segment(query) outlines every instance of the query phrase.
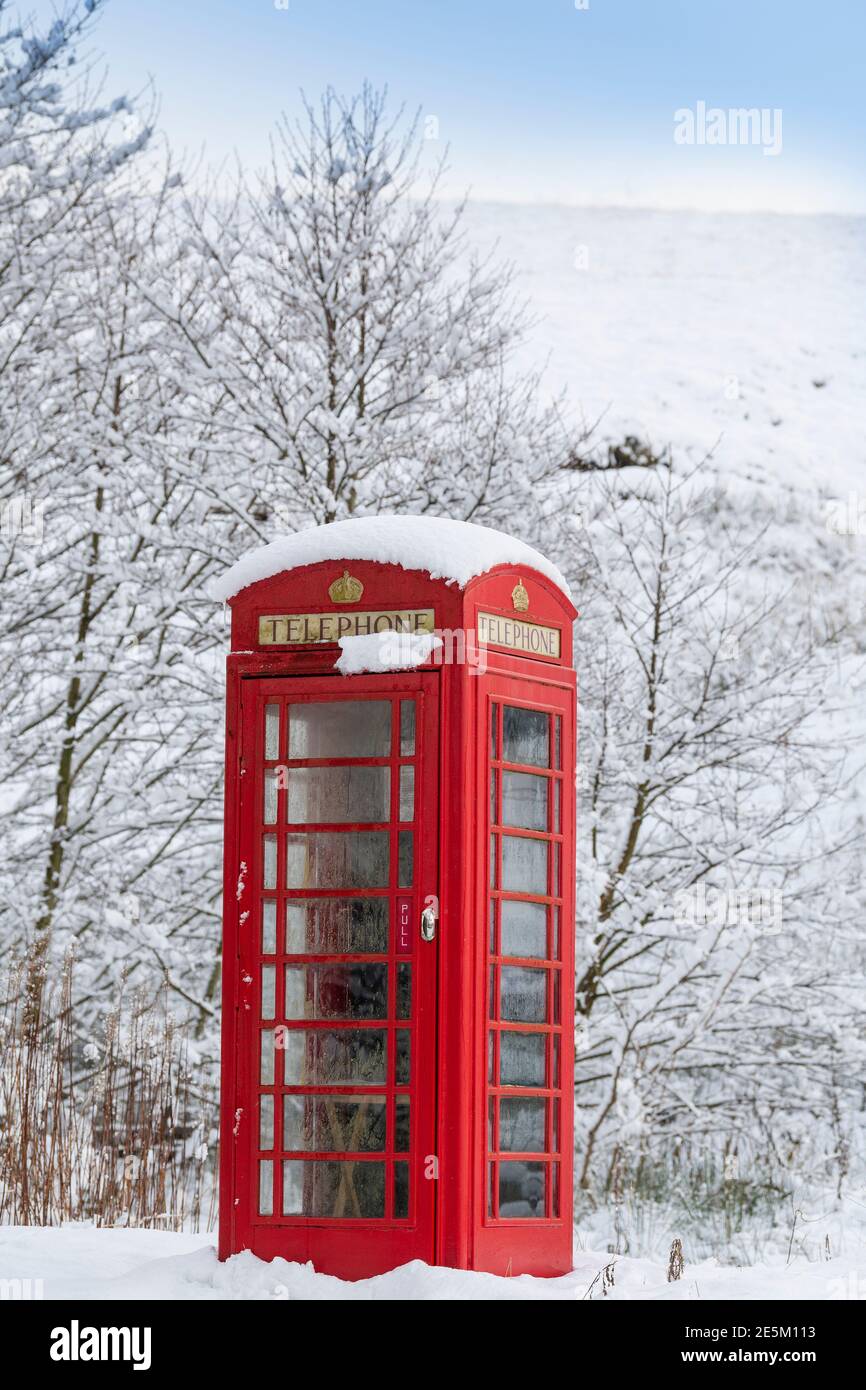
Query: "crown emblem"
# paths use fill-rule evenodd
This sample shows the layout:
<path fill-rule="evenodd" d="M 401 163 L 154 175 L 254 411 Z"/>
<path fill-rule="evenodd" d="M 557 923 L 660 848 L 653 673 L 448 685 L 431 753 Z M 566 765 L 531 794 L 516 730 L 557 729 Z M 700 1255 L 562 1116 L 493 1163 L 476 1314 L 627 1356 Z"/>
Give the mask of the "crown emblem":
<path fill-rule="evenodd" d="M 355 577 L 349 575 L 348 571 L 344 570 L 343 574 L 330 585 L 328 591 L 331 600 L 336 603 L 353 603 L 358 601 L 362 596 L 364 589 L 363 583 Z"/>
<path fill-rule="evenodd" d="M 512 592 L 512 601 L 515 610 L 521 612 L 527 611 L 529 607 L 529 593 L 521 581 L 519 581 Z"/>

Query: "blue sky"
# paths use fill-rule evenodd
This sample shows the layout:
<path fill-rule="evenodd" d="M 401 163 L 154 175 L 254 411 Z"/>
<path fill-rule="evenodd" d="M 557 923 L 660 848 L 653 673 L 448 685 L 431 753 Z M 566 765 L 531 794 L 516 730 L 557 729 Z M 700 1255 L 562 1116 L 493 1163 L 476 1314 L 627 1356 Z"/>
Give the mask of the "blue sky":
<path fill-rule="evenodd" d="M 300 87 L 315 96 L 327 83 L 350 92 L 365 78 L 388 84 L 394 99 L 438 119 L 439 141 L 430 140 L 431 155 L 450 145 L 449 194 L 469 189 L 478 197 L 518 201 L 792 211 L 866 211 L 866 114 L 862 73 L 866 20 L 864 0 L 584 0 L 289 0 L 289 9 L 276 8 L 284 0 L 109 0 L 93 41 L 106 57 L 113 88 L 136 90 L 151 76 L 161 96 L 161 124 L 175 146 L 218 162 L 235 153 L 250 167 L 266 160 L 268 133 L 280 111 L 297 112 Z M 673 140 L 674 112 L 702 101 L 717 108 L 752 107 L 782 110 L 782 151 L 767 157 L 759 145 L 677 145 Z"/>

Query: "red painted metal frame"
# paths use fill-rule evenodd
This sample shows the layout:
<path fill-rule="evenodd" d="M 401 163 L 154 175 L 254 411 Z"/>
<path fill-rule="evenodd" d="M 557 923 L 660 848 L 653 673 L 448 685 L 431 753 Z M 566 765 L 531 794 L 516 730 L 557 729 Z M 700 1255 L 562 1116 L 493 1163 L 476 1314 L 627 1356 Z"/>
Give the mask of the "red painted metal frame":
<path fill-rule="evenodd" d="M 372 1274 L 414 1256 L 457 1267 L 555 1275 L 571 1268 L 573 1005 L 576 683 L 572 662 L 572 605 L 542 574 L 522 566 L 502 566 L 473 581 L 462 591 L 424 574 L 370 562 L 350 562 L 351 573 L 365 584 L 359 609 L 434 608 L 438 630 L 475 632 L 479 609 L 514 619 L 512 592 L 519 579 L 529 594 L 528 620 L 561 629 L 560 661 L 489 648 L 485 673 L 470 665 L 428 663 L 420 674 L 340 677 L 332 671 L 337 649 L 329 644 L 293 649 L 258 648 L 258 616 L 263 613 L 347 611 L 328 601 L 327 587 L 345 566 L 336 562 L 310 566 L 251 585 L 233 600 L 233 653 L 228 659 L 222 1123 L 220 1258 L 246 1247 L 264 1255 L 313 1260 L 317 1268 L 353 1279 Z M 419 1237 L 413 1247 L 404 1224 L 273 1220 L 264 1234 L 243 1216 L 253 1194 L 250 1150 L 238 1145 L 234 1131 L 253 1098 L 233 1062 L 249 1052 L 248 1030 L 237 1022 L 244 1010 L 236 961 L 242 930 L 236 892 L 240 861 L 251 854 L 251 790 L 241 755 L 251 736 L 246 726 L 249 691 L 273 680 L 296 691 L 319 689 L 354 698 L 381 690 L 423 689 L 426 709 L 436 705 L 439 757 L 426 759 L 433 772 L 423 793 L 429 827 L 418 836 L 441 866 L 437 888 L 432 857 L 416 881 L 416 893 L 439 892 L 438 993 L 426 1117 L 436 1127 L 430 1150 L 438 1180 L 423 1182 L 436 1203 L 432 1248 Z M 558 1218 L 491 1217 L 487 1204 L 487 1052 L 489 711 L 493 700 L 556 712 L 562 717 L 561 962 L 551 965 L 562 977 L 560 1042 L 560 1199 Z M 416 960 L 419 895 L 413 905 Z M 424 1159 L 427 1141 L 415 1150 Z"/>
<path fill-rule="evenodd" d="M 436 811 L 438 758 L 436 673 L 369 677 L 361 691 L 339 677 L 262 678 L 246 681 L 242 689 L 241 792 L 238 863 L 246 866 L 244 888 L 237 900 L 235 1046 L 224 1055 L 235 1057 L 235 1102 L 230 1142 L 234 1149 L 233 1249 L 250 1249 L 262 1258 L 314 1259 L 318 1269 L 356 1278 L 370 1272 L 371 1255 L 382 1270 L 415 1258 L 434 1260 L 434 1183 L 421 1180 L 424 1156 L 435 1150 L 435 1027 L 437 942 L 426 944 L 414 933 L 412 955 L 398 954 L 395 930 L 397 901 L 409 899 L 411 920 L 416 924 L 425 898 L 437 894 Z M 389 951 L 384 955 L 286 955 L 279 936 L 273 961 L 277 972 L 276 1024 L 285 1020 L 280 1005 L 284 967 L 290 963 L 379 960 L 389 965 L 389 1006 L 387 1020 L 310 1019 L 285 1025 L 290 1030 L 380 1029 L 388 1033 L 388 1072 L 384 1084 L 283 1086 L 278 1075 L 272 1086 L 261 1087 L 258 1080 L 260 1019 L 260 847 L 265 833 L 278 836 L 277 923 L 282 934 L 286 899 L 333 898 L 329 889 L 287 890 L 284 880 L 285 838 L 291 831 L 283 811 L 282 791 L 276 825 L 262 823 L 263 777 L 262 734 L 265 704 L 275 703 L 282 711 L 306 702 L 376 700 L 392 701 L 392 747 L 387 758 L 360 759 L 360 764 L 390 766 L 391 814 L 385 823 L 316 824 L 312 831 L 387 830 L 391 839 L 391 883 L 386 890 L 352 888 L 350 898 L 384 898 L 390 905 Z M 257 1170 L 259 1154 L 257 1097 L 261 1091 L 273 1093 L 277 1113 L 283 1094 L 382 1095 L 390 1108 L 389 1136 L 393 1136 L 395 1041 L 397 1027 L 411 1032 L 411 1083 L 396 1087 L 398 1093 L 411 1096 L 412 1150 L 415 1170 L 409 1217 L 371 1220 L 280 1215 L 281 1159 L 286 1145 L 274 1146 L 274 1216 L 257 1216 Z M 397 824 L 414 825 L 415 857 L 413 886 L 401 888 L 397 881 Z M 413 965 L 413 1017 L 405 1022 L 394 1018 L 397 962 Z M 398 766 L 416 768 L 414 822 L 398 822 L 394 816 L 399 791 Z M 416 702 L 416 754 L 408 759 L 398 755 L 400 698 Z M 353 1162 L 383 1162 L 390 1178 L 394 1149 L 351 1155 Z M 341 1161 L 340 1152 L 294 1153 L 309 1161 Z M 286 718 L 282 712 L 279 765 L 296 766 L 285 750 Z M 341 766 L 345 759 L 312 759 L 312 766 Z"/>
<path fill-rule="evenodd" d="M 493 668 L 478 683 L 478 789 L 484 788 L 487 815 L 479 818 L 479 859 L 485 870 L 478 878 L 480 891 L 479 914 L 486 927 L 477 937 L 478 1017 L 487 1019 L 487 1036 L 480 1027 L 476 1056 L 478 1094 L 488 1096 L 483 1108 L 484 1126 L 476 1145 L 485 1158 L 475 1166 L 475 1207 L 482 1215 L 476 1230 L 474 1257 L 476 1266 L 502 1274 L 520 1273 L 557 1274 L 571 1268 L 572 1240 L 571 1197 L 573 1178 L 573 1104 L 574 1030 L 572 1000 L 574 973 L 574 877 L 574 786 L 573 692 L 533 674 L 534 679 Z M 550 737 L 550 768 L 504 761 L 502 741 L 502 709 L 506 706 L 546 712 L 552 721 L 561 720 L 560 758 L 553 758 L 554 738 Z M 490 1102 L 503 1098 L 546 1099 L 546 1146 L 542 1152 L 503 1152 L 489 1142 Z M 544 1087 L 491 1084 L 489 1077 L 489 1035 L 495 1036 L 495 1066 L 499 1065 L 499 1035 L 508 1030 L 536 1033 L 546 1038 L 546 1075 Z M 502 826 L 501 818 L 493 819 L 489 793 L 491 769 L 496 769 L 496 805 L 502 809 L 502 771 L 514 771 L 547 778 L 548 829 L 544 831 Z M 500 1162 L 544 1164 L 546 1173 L 544 1218 L 501 1215 L 495 1186 L 489 1186 L 492 1166 L 497 1175 Z M 548 903 L 547 952 L 544 958 L 506 956 L 501 951 L 501 902 L 519 899 Z M 548 843 L 548 894 L 506 892 L 501 881 L 502 838 L 515 835 Z M 546 1022 L 500 1021 L 498 1003 L 501 966 L 538 970 L 546 973 Z M 496 952 L 490 946 L 489 906 L 496 902 Z M 491 826 L 498 862 L 496 874 L 491 873 Z M 556 784 L 561 789 L 558 828 L 554 816 Z M 491 727 L 497 723 L 497 757 L 491 752 Z M 496 1003 L 491 1007 L 490 970 L 494 970 Z M 552 926 L 558 909 L 558 933 Z"/>

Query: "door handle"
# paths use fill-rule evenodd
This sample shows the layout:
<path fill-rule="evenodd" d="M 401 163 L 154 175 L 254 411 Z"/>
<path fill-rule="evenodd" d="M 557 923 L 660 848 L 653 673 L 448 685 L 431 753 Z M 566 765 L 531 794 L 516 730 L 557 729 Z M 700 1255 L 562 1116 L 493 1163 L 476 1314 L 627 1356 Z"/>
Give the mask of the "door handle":
<path fill-rule="evenodd" d="M 431 942 L 435 939 L 437 923 L 437 918 L 435 910 L 432 906 L 428 906 L 422 911 L 420 920 L 421 936 L 425 942 Z"/>

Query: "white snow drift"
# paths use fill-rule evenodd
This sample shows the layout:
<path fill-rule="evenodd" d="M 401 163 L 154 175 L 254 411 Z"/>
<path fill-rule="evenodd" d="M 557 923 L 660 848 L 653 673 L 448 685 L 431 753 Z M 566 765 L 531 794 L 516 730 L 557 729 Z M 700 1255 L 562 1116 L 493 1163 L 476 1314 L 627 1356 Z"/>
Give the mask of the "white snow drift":
<path fill-rule="evenodd" d="M 735 1267 L 710 1260 L 686 1264 L 682 1279 L 669 1284 L 665 1261 L 577 1250 L 572 1272 L 559 1278 L 506 1277 L 430 1266 L 417 1260 L 377 1277 L 350 1283 L 315 1271 L 312 1265 L 276 1260 L 266 1263 L 247 1251 L 219 1264 L 211 1235 L 182 1234 L 136 1229 L 99 1229 L 77 1223 L 60 1228 L 0 1227 L 0 1278 L 9 1297 L 79 1300 L 387 1301 L 592 1301 L 797 1299 L 839 1301 L 862 1299 L 866 1293 L 866 1260 L 862 1257 Z"/>

